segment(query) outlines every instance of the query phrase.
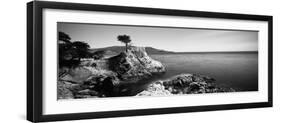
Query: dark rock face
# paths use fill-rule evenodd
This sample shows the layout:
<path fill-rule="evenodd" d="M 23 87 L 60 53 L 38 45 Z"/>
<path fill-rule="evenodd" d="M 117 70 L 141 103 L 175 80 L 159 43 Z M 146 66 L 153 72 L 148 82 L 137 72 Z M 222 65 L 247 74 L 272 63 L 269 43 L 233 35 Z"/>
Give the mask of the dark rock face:
<path fill-rule="evenodd" d="M 227 92 L 234 92 L 235 90 L 231 88 L 226 88 L 218 87 L 215 83 L 215 79 L 214 79 L 210 77 L 201 75 L 193 74 L 182 74 L 171 78 L 171 79 L 156 82 L 149 85 L 148 89 L 145 90 L 137 95 L 138 96 L 160 95 L 166 95 L 168 94 L 164 91 L 166 90 L 170 92 L 172 94 L 188 94 L 207 93 Z M 161 91 L 158 90 L 159 86 L 163 87 Z M 158 86 L 155 85 L 155 83 L 158 83 Z M 160 93 L 163 92 L 165 93 Z"/>
<path fill-rule="evenodd" d="M 69 68 L 64 74 L 59 77 L 58 86 L 58 99 L 85 98 L 102 97 L 106 97 L 119 96 L 127 89 L 120 89 L 119 86 L 127 82 L 135 82 L 138 80 L 146 78 L 151 76 L 155 74 L 165 73 L 165 67 L 161 63 L 150 58 L 147 54 L 144 48 L 133 47 L 127 51 L 129 52 L 123 52 L 116 56 L 112 57 L 108 59 L 100 60 L 95 60 L 87 62 L 81 62 L 80 66 L 73 68 Z"/>

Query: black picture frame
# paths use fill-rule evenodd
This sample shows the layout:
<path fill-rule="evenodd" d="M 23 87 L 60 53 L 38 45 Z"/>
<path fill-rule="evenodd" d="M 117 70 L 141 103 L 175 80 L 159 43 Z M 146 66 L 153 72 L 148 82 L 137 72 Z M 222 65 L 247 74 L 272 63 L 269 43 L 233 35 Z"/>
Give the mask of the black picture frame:
<path fill-rule="evenodd" d="M 74 3 L 52 2 L 38 1 L 35 1 L 27 3 L 27 120 L 34 122 L 59 121 L 69 120 L 90 119 L 99 118 L 144 115 L 164 114 L 177 113 L 207 111 L 219 110 L 240 109 L 250 108 L 269 107 L 273 107 L 272 84 L 272 63 L 273 55 L 272 57 L 273 35 L 273 16 L 257 15 L 239 14 L 210 12 L 194 11 L 178 10 L 164 9 L 148 8 L 132 7 L 118 6 L 100 5 L 86 4 Z M 206 18 L 234 19 L 243 20 L 249 20 L 264 21 L 268 22 L 268 101 L 264 102 L 252 103 L 230 104 L 185 107 L 162 108 L 154 109 L 146 109 L 134 110 L 116 111 L 99 112 L 83 113 L 60 114 L 56 115 L 43 115 L 43 102 L 42 87 L 43 89 L 42 80 L 42 74 L 43 69 L 42 64 L 43 61 L 42 50 L 43 45 L 42 40 L 42 29 L 43 31 L 42 20 L 43 14 L 42 10 L 46 8 L 54 9 L 77 10 L 94 11 L 139 14 L 161 15 L 176 16 L 201 17 Z"/>

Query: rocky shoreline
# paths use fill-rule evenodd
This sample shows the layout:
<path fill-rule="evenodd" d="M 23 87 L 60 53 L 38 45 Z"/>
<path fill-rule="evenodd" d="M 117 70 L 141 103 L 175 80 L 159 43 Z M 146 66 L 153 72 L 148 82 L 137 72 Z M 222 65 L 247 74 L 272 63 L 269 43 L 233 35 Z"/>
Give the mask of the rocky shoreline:
<path fill-rule="evenodd" d="M 161 80 L 154 82 L 148 86 L 149 87 L 145 90 L 136 95 L 137 96 L 159 96 L 185 94 L 190 94 L 209 93 L 228 92 L 235 92 L 235 90 L 231 88 L 226 88 L 218 87 L 215 82 L 215 79 L 212 78 L 207 76 L 195 74 L 180 74 L 182 75 L 177 75 L 169 79 L 161 81 Z"/>
<path fill-rule="evenodd" d="M 127 96 L 130 90 L 124 87 L 124 85 L 138 82 L 138 80 L 149 78 L 156 74 L 164 74 L 166 70 L 165 66 L 161 62 L 154 60 L 147 55 L 145 48 L 139 47 L 132 47 L 126 52 L 122 52 L 118 55 L 106 59 L 96 60 L 88 60 L 82 61 L 78 67 L 72 68 L 59 68 L 59 75 L 57 85 L 57 95 L 58 99 L 68 99 L 85 98 L 108 97 Z M 186 94 L 207 93 L 228 92 L 236 90 L 218 87 L 215 83 L 215 79 L 210 77 L 201 75 L 193 74 L 182 74 L 173 77 L 167 80 L 157 81 L 152 83 L 144 90 L 135 96 L 148 96 L 165 95 Z"/>

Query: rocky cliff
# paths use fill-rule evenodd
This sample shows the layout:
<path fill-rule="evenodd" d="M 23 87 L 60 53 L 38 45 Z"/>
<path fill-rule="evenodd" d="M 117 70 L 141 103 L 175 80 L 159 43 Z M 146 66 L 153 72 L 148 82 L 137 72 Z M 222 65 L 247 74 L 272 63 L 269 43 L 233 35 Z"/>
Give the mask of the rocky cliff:
<path fill-rule="evenodd" d="M 141 79 L 147 78 L 155 74 L 160 74 L 166 72 L 165 68 L 161 62 L 154 60 L 147 55 L 145 48 L 137 47 L 132 47 L 126 52 L 122 52 L 117 55 L 107 59 L 97 60 L 88 60 L 82 61 L 78 67 L 74 68 L 66 68 L 60 69 L 60 74 L 58 82 L 58 99 L 81 98 L 103 97 L 114 96 L 118 96 L 126 89 L 120 89 L 120 85 L 132 82 L 136 82 Z"/>
<path fill-rule="evenodd" d="M 117 73 L 119 78 L 123 80 L 127 80 L 136 79 L 146 78 L 154 74 L 164 73 L 165 71 L 165 67 L 158 61 L 154 60 L 148 56 L 145 50 L 145 48 L 141 47 L 133 47 L 127 52 L 123 52 L 118 55 L 111 58 L 109 58 L 109 69 Z"/>

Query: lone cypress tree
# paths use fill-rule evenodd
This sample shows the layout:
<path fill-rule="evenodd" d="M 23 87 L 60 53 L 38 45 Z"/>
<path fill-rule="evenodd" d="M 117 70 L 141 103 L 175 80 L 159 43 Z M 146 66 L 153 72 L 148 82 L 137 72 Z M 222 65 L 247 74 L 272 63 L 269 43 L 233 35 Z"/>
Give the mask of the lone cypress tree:
<path fill-rule="evenodd" d="M 132 42 L 131 41 L 130 36 L 126 35 L 120 35 L 117 37 L 118 41 L 119 41 L 123 43 L 125 43 L 126 49 L 126 53 L 128 50 L 128 43 Z"/>

